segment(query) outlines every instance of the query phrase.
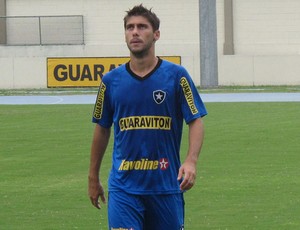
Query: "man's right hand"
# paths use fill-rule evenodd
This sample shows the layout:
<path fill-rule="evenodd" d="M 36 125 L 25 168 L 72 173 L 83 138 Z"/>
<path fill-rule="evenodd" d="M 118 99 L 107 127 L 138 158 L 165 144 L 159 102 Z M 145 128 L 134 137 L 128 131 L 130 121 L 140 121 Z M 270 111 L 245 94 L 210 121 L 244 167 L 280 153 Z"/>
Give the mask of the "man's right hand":
<path fill-rule="evenodd" d="M 101 209 L 101 206 L 99 200 L 99 196 L 101 200 L 105 205 L 106 203 L 106 199 L 104 194 L 104 190 L 102 185 L 98 178 L 94 178 L 90 177 L 88 179 L 88 194 L 92 204 L 96 207 L 96 208 Z"/>

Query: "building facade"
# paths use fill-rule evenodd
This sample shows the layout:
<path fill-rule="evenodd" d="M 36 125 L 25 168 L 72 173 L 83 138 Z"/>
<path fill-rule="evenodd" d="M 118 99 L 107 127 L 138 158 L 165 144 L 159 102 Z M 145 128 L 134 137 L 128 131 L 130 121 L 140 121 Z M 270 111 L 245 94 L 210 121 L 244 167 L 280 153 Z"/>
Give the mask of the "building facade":
<path fill-rule="evenodd" d="M 128 51 L 124 38 L 123 18 L 126 10 L 142 2 L 133 0 L 124 1 L 106 0 L 0 0 L 0 89 L 35 88 L 44 88 L 48 86 L 47 82 L 48 58 L 95 58 L 128 57 Z M 216 12 L 218 59 L 218 85 L 300 85 L 300 31 L 300 0 L 252 0 L 216 0 Z M 156 56 L 179 56 L 182 64 L 189 72 L 197 85 L 201 85 L 200 70 L 200 57 L 201 53 L 200 38 L 199 0 L 166 0 L 162 1 L 146 0 L 142 4 L 147 7 L 152 7 L 161 20 L 161 38 L 157 43 Z M 53 18 L 57 19 L 65 15 L 67 19 L 58 24 L 52 23 Z M 25 23 L 30 17 L 33 21 Z M 18 21 L 22 15 L 22 23 Z M 75 15 L 77 19 L 69 19 Z"/>

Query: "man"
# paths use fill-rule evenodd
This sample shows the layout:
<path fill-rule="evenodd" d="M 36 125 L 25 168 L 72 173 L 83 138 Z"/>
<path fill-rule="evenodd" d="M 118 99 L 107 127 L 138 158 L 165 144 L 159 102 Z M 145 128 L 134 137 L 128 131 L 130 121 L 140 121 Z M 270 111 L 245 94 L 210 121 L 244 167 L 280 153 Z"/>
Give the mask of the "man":
<path fill-rule="evenodd" d="M 202 101 L 188 73 L 184 68 L 161 59 L 155 56 L 155 43 L 160 37 L 159 26 L 160 22 L 156 15 L 150 10 L 140 5 L 128 11 L 124 19 L 125 39 L 130 52 L 130 61 L 106 74 L 103 78 L 100 86 L 94 111 L 93 120 L 96 124 L 91 149 L 91 158 L 89 176 L 89 194 L 91 202 L 95 207 L 100 208 L 99 197 L 104 204 L 106 199 L 99 175 L 100 166 L 110 137 L 110 129 L 114 124 L 114 138 L 113 161 L 109 179 L 109 190 L 108 211 L 109 229 L 160 230 L 178 230 L 184 228 L 184 207 L 183 192 L 192 188 L 196 178 L 196 165 L 201 148 L 204 134 L 202 119 L 207 113 Z M 189 125 L 189 146 L 186 158 L 181 166 L 180 161 L 180 145 L 182 132 L 183 120 Z"/>

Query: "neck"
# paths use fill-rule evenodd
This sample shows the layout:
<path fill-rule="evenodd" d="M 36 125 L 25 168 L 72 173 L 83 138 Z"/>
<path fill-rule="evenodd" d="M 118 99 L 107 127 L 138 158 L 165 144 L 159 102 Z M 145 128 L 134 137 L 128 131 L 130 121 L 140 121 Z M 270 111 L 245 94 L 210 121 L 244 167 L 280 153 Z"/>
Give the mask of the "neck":
<path fill-rule="evenodd" d="M 158 58 L 154 55 L 147 55 L 143 57 L 137 57 L 132 54 L 129 56 L 131 57 L 130 62 L 129 64 L 132 71 L 139 76 L 143 77 L 145 76 L 154 69 L 158 61 Z"/>

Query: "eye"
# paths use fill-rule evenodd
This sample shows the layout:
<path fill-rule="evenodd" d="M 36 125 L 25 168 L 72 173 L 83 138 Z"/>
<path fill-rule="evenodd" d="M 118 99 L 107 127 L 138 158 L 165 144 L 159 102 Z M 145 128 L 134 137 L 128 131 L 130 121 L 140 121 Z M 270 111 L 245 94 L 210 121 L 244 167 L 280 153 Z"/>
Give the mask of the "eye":
<path fill-rule="evenodd" d="M 130 24 L 126 26 L 126 30 L 133 30 L 134 26 L 131 24 Z"/>
<path fill-rule="evenodd" d="M 147 25 L 143 24 L 138 25 L 138 28 L 141 29 L 146 29 L 147 27 Z"/>

